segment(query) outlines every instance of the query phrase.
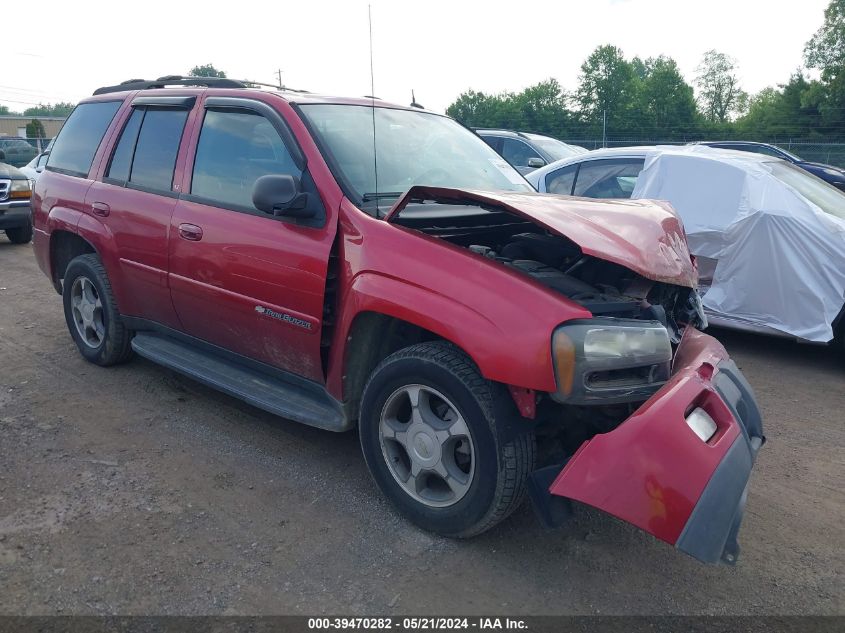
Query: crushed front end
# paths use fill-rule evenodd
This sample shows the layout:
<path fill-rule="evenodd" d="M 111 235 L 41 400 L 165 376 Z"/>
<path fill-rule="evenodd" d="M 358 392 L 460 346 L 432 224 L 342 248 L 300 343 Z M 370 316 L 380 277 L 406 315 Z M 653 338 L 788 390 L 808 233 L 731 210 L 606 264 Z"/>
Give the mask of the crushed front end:
<path fill-rule="evenodd" d="M 606 428 L 583 440 L 573 454 L 558 465 L 544 468 L 533 475 L 529 490 L 541 517 L 551 524 L 566 514 L 567 500 L 576 500 L 596 507 L 636 526 L 704 562 L 734 564 L 739 554 L 737 536 L 744 509 L 748 480 L 758 451 L 764 442 L 760 412 L 749 384 L 720 343 L 692 327 L 686 327 L 673 355 L 667 381 L 620 423 L 607 407 L 592 412 L 594 430 L 603 415 Z M 663 358 L 652 342 L 642 341 L 633 344 L 646 350 L 645 361 L 663 371 Z M 580 403 L 586 395 L 596 404 L 598 395 L 585 386 L 588 381 L 583 372 L 575 375 L 572 382 L 580 381 L 580 390 L 569 390 Z M 616 400 L 625 400 L 624 389 L 617 390 Z M 581 416 L 591 416 L 581 406 Z M 610 340 L 606 333 L 599 340 Z M 566 400 L 566 393 L 556 396 Z"/>

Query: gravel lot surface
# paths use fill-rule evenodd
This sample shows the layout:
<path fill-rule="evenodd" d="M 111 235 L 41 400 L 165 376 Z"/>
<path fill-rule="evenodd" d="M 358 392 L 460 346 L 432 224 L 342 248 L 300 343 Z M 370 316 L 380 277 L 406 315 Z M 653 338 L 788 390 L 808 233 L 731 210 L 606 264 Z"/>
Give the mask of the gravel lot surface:
<path fill-rule="evenodd" d="M 65 328 L 60 299 L 38 269 L 29 246 L 14 246 L 0 236 L 0 614 L 232 614 L 335 613 L 363 615 L 420 613 L 609 614 L 845 614 L 845 463 L 845 353 L 754 336 L 717 332 L 753 385 L 764 412 L 768 439 L 754 471 L 740 543 L 743 549 L 738 567 L 704 566 L 638 530 L 590 508 L 578 507 L 574 521 L 555 532 L 540 528 L 527 504 L 493 531 L 469 541 L 451 541 L 424 533 L 402 520 L 380 496 L 365 469 L 355 434 L 334 435 L 275 418 L 141 359 L 104 370 L 83 361 Z"/>

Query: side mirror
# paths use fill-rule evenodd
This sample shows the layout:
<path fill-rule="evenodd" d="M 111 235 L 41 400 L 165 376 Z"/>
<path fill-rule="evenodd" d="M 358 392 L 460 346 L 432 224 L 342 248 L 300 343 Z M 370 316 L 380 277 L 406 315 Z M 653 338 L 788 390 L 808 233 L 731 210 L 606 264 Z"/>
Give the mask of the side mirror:
<path fill-rule="evenodd" d="M 546 161 L 539 157 L 532 157 L 528 159 L 527 166 L 531 168 L 538 168 L 542 167 L 546 165 Z"/>
<path fill-rule="evenodd" d="M 279 175 L 263 175 L 255 181 L 252 198 L 254 206 L 258 209 L 271 215 L 305 219 L 314 217 L 315 213 L 314 209 L 308 204 L 309 196 L 308 192 L 301 192 L 298 180 L 289 174 Z"/>
<path fill-rule="evenodd" d="M 46 164 L 48 158 L 50 153 L 49 151 L 44 151 L 38 158 L 36 162 L 36 167 L 35 169 L 36 173 L 40 173 L 44 171 Z"/>

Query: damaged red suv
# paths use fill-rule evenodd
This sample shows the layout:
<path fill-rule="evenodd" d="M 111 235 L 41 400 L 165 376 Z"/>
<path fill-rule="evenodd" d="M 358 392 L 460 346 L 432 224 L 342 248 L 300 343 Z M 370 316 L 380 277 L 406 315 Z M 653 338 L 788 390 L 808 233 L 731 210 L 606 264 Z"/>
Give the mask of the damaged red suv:
<path fill-rule="evenodd" d="M 332 431 L 358 430 L 364 457 L 376 483 L 403 515 L 424 529 L 459 538 L 478 534 L 507 517 L 528 493 L 542 521 L 552 526 L 569 518 L 572 500 L 596 506 L 707 562 L 733 563 L 751 468 L 763 440 L 760 412 L 747 382 L 718 341 L 698 331 L 705 325 L 683 227 L 670 207 L 650 201 L 606 202 L 538 194 L 483 141 L 448 117 L 369 99 L 347 99 L 253 89 L 230 80 L 171 77 L 103 88 L 77 106 L 58 137 L 34 194 L 35 251 L 40 265 L 62 296 L 69 331 L 85 359 L 104 366 L 126 361 L 136 353 L 279 416 Z"/>

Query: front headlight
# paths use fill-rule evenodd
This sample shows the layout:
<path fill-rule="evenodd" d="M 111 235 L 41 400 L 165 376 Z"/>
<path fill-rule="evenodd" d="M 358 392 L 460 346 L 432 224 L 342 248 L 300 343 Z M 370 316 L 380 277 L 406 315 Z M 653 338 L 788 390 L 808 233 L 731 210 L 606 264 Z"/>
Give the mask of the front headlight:
<path fill-rule="evenodd" d="M 19 180 L 12 180 L 9 197 L 11 199 L 27 199 L 31 197 L 32 188 L 29 179 L 21 179 Z"/>
<path fill-rule="evenodd" d="M 659 322 L 609 318 L 597 318 L 588 320 L 570 322 L 557 328 L 553 336 L 553 353 L 558 390 L 553 396 L 557 401 L 575 404 L 618 403 L 644 401 L 669 379 L 672 351 L 668 330 Z"/>

